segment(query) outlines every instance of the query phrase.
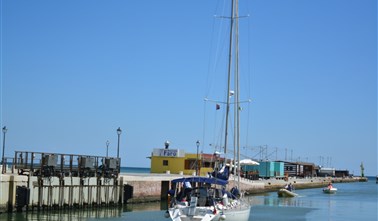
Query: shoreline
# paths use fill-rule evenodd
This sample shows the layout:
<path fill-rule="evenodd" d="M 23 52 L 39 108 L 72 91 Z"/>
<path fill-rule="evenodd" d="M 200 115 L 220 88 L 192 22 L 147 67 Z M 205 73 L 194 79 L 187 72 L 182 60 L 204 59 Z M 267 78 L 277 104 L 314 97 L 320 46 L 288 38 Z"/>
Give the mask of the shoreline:
<path fill-rule="evenodd" d="M 365 182 L 369 179 L 365 177 L 348 177 L 342 178 L 324 177 L 302 178 L 295 178 L 291 177 L 286 180 L 273 178 L 264 180 L 250 180 L 242 178 L 240 180 L 240 190 L 246 194 L 244 195 L 252 195 L 277 191 L 288 183 L 292 183 L 295 189 L 303 189 L 318 188 L 327 186 L 329 182 L 335 183 L 352 182 Z M 120 175 L 125 183 L 134 186 L 133 198 L 130 198 L 126 203 L 133 204 L 160 201 L 166 200 L 165 199 L 162 193 L 161 183 L 164 181 L 168 182 L 176 178 L 189 177 L 191 176 L 176 174 L 149 174 L 127 173 L 121 173 Z M 229 179 L 228 189 L 234 186 L 236 186 L 236 179 L 231 175 Z"/>
<path fill-rule="evenodd" d="M 319 188 L 327 186 L 329 182 L 334 183 L 344 183 L 359 182 L 366 182 L 368 178 L 363 178 L 362 177 L 363 181 L 361 179 L 361 177 L 340 178 L 324 177 L 316 177 L 314 178 L 294 178 L 287 180 L 289 181 L 277 180 L 269 180 L 263 181 L 264 183 L 264 190 L 261 192 L 261 190 L 259 191 L 252 191 L 248 193 L 252 194 L 256 194 L 260 193 L 264 192 L 270 192 L 277 191 L 288 183 L 292 183 L 295 189 L 306 189 Z"/>
<path fill-rule="evenodd" d="M 137 173 L 122 173 L 117 177 L 106 179 L 102 177 L 65 177 L 63 178 L 54 176 L 48 177 L 28 176 L 9 173 L 7 174 L 0 174 L 0 187 L 2 191 L 0 198 L 0 213 L 5 212 L 17 211 L 38 210 L 73 209 L 109 206 L 118 206 L 124 204 L 133 204 L 153 202 L 163 202 L 169 199 L 168 192 L 171 184 L 171 180 L 184 177 L 191 177 L 187 175 L 165 173 L 167 174 Z M 287 180 L 274 178 L 263 180 L 250 180 L 242 178 L 240 180 L 239 190 L 246 195 L 260 194 L 268 192 L 276 191 L 291 182 L 295 189 L 303 189 L 324 187 L 330 182 L 334 183 L 351 182 L 366 182 L 368 178 L 356 177 L 337 178 L 327 177 L 301 178 L 290 177 Z M 231 175 L 227 186 L 228 190 L 237 185 L 237 178 Z"/>

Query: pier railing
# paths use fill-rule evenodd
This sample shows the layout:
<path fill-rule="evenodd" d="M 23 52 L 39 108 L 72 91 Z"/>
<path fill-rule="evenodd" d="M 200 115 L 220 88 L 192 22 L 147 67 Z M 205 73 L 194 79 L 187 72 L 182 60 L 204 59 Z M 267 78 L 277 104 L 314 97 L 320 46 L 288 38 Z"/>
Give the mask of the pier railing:
<path fill-rule="evenodd" d="M 34 208 L 41 209 L 46 208 L 83 207 L 116 204 L 120 204 L 124 203 L 124 189 L 123 178 L 119 177 L 120 169 L 120 158 L 86 155 L 54 153 L 27 151 L 15 151 L 14 158 L 4 158 L 2 164 L 2 173 L 10 173 L 5 175 L 1 175 L 0 189 L 9 196 L 0 198 L 0 213 L 3 211 L 11 211 L 15 209 L 19 211 L 30 208 Z"/>
<path fill-rule="evenodd" d="M 97 156 L 55 153 L 37 152 L 21 151 L 15 151 L 12 168 L 17 171 L 11 171 L 23 175 L 27 175 L 47 177 L 53 176 L 62 177 L 107 177 L 105 178 L 117 177 L 120 171 L 120 158 Z"/>
<path fill-rule="evenodd" d="M 8 170 L 11 170 L 12 166 L 14 163 L 13 164 L 14 159 L 9 157 L 5 157 L 2 159 L 1 166 L 1 173 L 3 174 L 7 173 Z M 10 169 L 7 168 L 9 167 Z M 13 174 L 13 171 L 12 172 Z"/>

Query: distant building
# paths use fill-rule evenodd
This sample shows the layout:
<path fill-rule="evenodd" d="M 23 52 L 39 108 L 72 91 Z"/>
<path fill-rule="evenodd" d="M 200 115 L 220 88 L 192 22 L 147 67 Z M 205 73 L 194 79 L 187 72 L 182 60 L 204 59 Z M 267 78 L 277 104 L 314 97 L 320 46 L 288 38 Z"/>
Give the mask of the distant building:
<path fill-rule="evenodd" d="M 198 164 L 198 171 L 201 176 L 206 176 L 209 172 L 213 172 L 214 166 L 215 166 L 216 156 L 212 154 L 208 154 L 198 153 L 198 163 L 196 166 L 197 158 L 197 154 L 185 153 L 185 150 L 177 149 L 167 149 L 169 148 L 162 149 L 154 148 L 151 157 L 151 173 L 170 173 L 177 174 L 194 175 Z M 222 157 L 217 160 L 224 160 Z"/>
<path fill-rule="evenodd" d="M 284 173 L 286 177 L 311 177 L 316 176 L 316 168 L 315 164 L 306 162 L 296 162 L 282 161 L 278 161 L 284 163 Z"/>
<path fill-rule="evenodd" d="M 257 177 L 261 178 L 265 178 L 278 177 L 276 178 L 284 177 L 284 163 L 282 162 L 262 161 L 259 162 L 260 165 L 245 165 L 241 167 L 243 172 L 244 177 L 251 179 L 256 179 Z"/>
<path fill-rule="evenodd" d="M 302 174 L 299 175 L 302 177 L 315 177 L 316 175 L 316 165 L 314 163 L 302 162 L 298 162 L 298 164 L 300 164 L 303 168 Z"/>
<path fill-rule="evenodd" d="M 335 176 L 338 177 L 349 177 L 350 175 L 348 170 L 335 170 Z"/>
<path fill-rule="evenodd" d="M 334 172 L 336 171 L 335 168 L 329 168 L 323 167 L 319 167 L 319 169 L 317 173 L 318 176 L 321 177 L 325 177 L 329 176 L 334 177 L 336 173 Z"/>

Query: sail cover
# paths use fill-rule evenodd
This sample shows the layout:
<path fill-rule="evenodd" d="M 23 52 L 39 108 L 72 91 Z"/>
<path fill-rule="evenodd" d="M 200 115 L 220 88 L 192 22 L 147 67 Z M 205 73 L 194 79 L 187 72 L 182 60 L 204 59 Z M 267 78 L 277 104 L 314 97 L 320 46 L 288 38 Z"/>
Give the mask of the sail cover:
<path fill-rule="evenodd" d="M 201 177 L 198 176 L 194 177 L 190 177 L 175 179 L 170 182 L 175 183 L 182 182 L 180 183 L 186 182 L 190 182 L 205 183 L 210 184 L 223 185 L 223 186 L 227 184 L 228 182 L 228 181 L 220 179 L 219 179 L 212 177 L 211 178 L 207 177 Z"/>

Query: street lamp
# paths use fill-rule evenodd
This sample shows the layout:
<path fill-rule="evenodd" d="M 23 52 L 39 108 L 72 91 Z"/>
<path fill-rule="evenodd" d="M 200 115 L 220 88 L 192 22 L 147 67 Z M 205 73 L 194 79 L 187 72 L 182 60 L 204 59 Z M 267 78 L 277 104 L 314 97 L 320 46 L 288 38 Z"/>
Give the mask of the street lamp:
<path fill-rule="evenodd" d="M 164 146 L 165 144 L 165 149 L 168 149 L 170 144 L 171 143 L 167 140 L 166 142 L 165 140 Z"/>
<path fill-rule="evenodd" d="M 197 152 L 196 167 L 196 174 L 198 177 L 199 173 L 198 175 L 199 170 L 198 165 L 198 154 L 200 142 L 198 139 L 196 143 L 197 148 Z"/>
<path fill-rule="evenodd" d="M 121 131 L 120 127 L 117 129 L 118 139 L 117 154 L 117 158 L 119 158 L 119 152 L 120 140 L 120 136 L 122 132 L 122 129 Z"/>
<path fill-rule="evenodd" d="M 4 162 L 4 158 L 5 148 L 5 137 L 7 130 L 6 126 L 5 125 L 2 129 L 3 135 L 3 146 L 2 155 L 2 159 L 1 164 L 5 163 Z"/>
<path fill-rule="evenodd" d="M 106 144 L 106 149 L 107 147 L 106 153 L 106 157 L 108 157 L 108 148 L 110 143 L 107 139 Z"/>

